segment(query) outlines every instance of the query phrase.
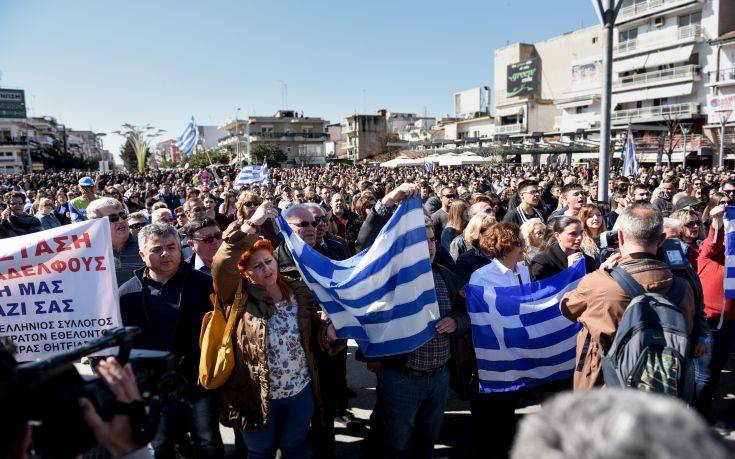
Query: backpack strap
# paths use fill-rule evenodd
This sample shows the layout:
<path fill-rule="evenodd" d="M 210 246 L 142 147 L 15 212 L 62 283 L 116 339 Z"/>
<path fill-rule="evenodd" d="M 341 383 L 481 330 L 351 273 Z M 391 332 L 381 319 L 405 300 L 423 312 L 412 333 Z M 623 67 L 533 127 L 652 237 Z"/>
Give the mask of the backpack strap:
<path fill-rule="evenodd" d="M 666 295 L 666 297 L 670 300 L 672 304 L 678 307 L 682 300 L 684 295 L 685 290 L 685 286 L 684 281 L 676 276 L 674 276 L 672 285 Z"/>
<path fill-rule="evenodd" d="M 625 292 L 631 300 L 636 297 L 646 293 L 645 289 L 623 268 L 620 266 L 614 266 L 609 272 L 611 276 Z"/>

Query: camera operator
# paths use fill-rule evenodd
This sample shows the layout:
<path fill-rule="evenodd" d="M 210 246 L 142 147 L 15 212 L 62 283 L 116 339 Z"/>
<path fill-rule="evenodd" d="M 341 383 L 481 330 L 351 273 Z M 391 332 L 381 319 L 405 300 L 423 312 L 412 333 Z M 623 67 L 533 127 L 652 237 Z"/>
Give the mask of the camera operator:
<path fill-rule="evenodd" d="M 24 459 L 28 457 L 28 452 L 31 442 L 31 428 L 27 421 L 26 407 L 20 389 L 14 380 L 14 370 L 16 363 L 11 353 L 0 342 L 0 404 L 3 408 L 3 413 L 0 417 L 0 459 Z M 149 450 L 136 443 L 133 438 L 133 431 L 130 418 L 124 415 L 116 415 L 108 422 L 103 421 L 89 400 L 82 398 L 79 402 L 85 421 L 92 431 L 96 439 L 110 454 L 113 458 L 142 459 L 151 457 Z M 105 360 L 101 361 L 97 368 L 100 375 L 119 403 L 127 404 L 141 399 L 131 365 L 120 366 L 113 356 Z"/>

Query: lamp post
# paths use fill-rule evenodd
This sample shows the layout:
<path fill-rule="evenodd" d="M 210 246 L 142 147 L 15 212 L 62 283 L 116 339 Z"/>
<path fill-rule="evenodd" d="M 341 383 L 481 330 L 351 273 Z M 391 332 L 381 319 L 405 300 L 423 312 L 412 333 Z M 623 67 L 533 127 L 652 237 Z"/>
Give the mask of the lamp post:
<path fill-rule="evenodd" d="M 239 117 L 239 113 L 241 109 L 239 106 L 236 110 L 235 122 L 235 126 L 236 148 L 236 156 L 238 164 L 239 164 L 241 160 L 240 155 L 240 144 L 239 127 L 239 123 L 238 121 Z"/>
<path fill-rule="evenodd" d="M 607 203 L 608 197 L 609 167 L 610 157 L 610 140 L 611 134 L 610 129 L 612 80 L 613 38 L 615 22 L 623 0 L 592 0 L 594 6 L 599 19 L 605 30 L 605 37 L 603 43 L 603 73 L 601 107 L 601 123 L 599 157 L 599 176 L 598 201 Z"/>
<path fill-rule="evenodd" d="M 721 168 L 724 166 L 724 141 L 725 129 L 727 122 L 733 111 L 732 109 L 728 110 L 722 110 L 717 112 L 719 117 L 720 127 L 719 138 L 720 144 L 719 148 L 718 167 Z"/>
<path fill-rule="evenodd" d="M 687 136 L 691 129 L 691 123 L 680 123 L 679 126 L 684 138 L 683 153 L 683 169 L 686 170 L 687 145 Z"/>

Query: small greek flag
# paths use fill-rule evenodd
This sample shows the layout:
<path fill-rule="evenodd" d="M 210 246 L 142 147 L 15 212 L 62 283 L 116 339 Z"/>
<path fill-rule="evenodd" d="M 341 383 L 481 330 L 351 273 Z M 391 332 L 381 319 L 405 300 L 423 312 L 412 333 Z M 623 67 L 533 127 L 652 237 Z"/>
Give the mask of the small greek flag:
<path fill-rule="evenodd" d="M 581 325 L 571 322 L 560 314 L 559 303 L 564 293 L 575 288 L 585 273 L 585 263 L 582 261 L 550 278 L 524 285 L 505 287 L 482 285 L 481 280 L 485 270 L 493 268 L 489 265 L 474 272 L 465 290 L 472 327 L 472 335 L 476 356 L 480 392 L 484 393 L 513 391 L 538 386 L 548 382 L 572 376 L 576 358 L 576 337 Z"/>
<path fill-rule="evenodd" d="M 424 167 L 426 172 L 429 173 L 433 173 L 434 167 L 434 163 L 432 162 L 427 162 L 429 163 L 425 163 Z"/>
<path fill-rule="evenodd" d="M 623 161 L 623 165 L 622 176 L 637 176 L 638 170 L 638 162 L 636 152 L 636 147 L 632 131 L 629 129 L 627 134 L 624 148 L 622 153 Z"/>
<path fill-rule="evenodd" d="M 277 220 L 298 270 L 335 326 L 339 337 L 355 339 L 366 357 L 388 356 L 411 352 L 431 339 L 435 334 L 435 326 L 439 313 L 426 236 L 423 210 L 419 198 L 411 198 L 403 201 L 369 248 L 347 260 L 341 261 L 330 260 L 305 243 L 280 216 Z"/>
<path fill-rule="evenodd" d="M 234 188 L 240 190 L 245 184 L 249 185 L 255 183 L 261 183 L 269 178 L 269 174 L 267 164 L 265 163 L 262 165 L 254 165 L 244 166 L 243 168 L 236 178 L 234 184 Z"/>
<path fill-rule="evenodd" d="M 724 295 L 725 299 L 735 299 L 735 206 L 727 206 L 725 210 L 724 219 L 725 241 L 725 265 L 724 288 Z"/>
<path fill-rule="evenodd" d="M 183 156 L 189 156 L 194 150 L 197 144 L 199 136 L 197 126 L 193 116 L 176 142 L 176 146 Z"/>

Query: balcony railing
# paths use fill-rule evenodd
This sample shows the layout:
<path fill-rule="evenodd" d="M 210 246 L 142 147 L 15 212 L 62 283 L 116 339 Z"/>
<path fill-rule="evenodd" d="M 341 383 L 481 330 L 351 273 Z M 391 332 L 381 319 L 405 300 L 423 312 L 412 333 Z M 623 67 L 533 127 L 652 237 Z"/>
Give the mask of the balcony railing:
<path fill-rule="evenodd" d="M 28 143 L 28 138 L 23 136 L 24 137 L 4 137 L 0 138 L 0 145 L 27 145 Z"/>
<path fill-rule="evenodd" d="M 675 31 L 672 29 L 666 29 L 641 35 L 635 39 L 619 42 L 614 48 L 614 54 L 626 53 L 636 51 L 644 51 L 648 49 L 671 44 L 672 41 L 686 41 L 696 39 L 702 37 L 702 28 L 700 24 L 691 24 L 691 25 L 677 28 Z"/>
<path fill-rule="evenodd" d="M 525 124 L 521 123 L 514 123 L 516 124 L 500 125 L 496 126 L 495 131 L 496 134 L 508 134 L 519 133 L 523 132 L 526 128 Z"/>
<path fill-rule="evenodd" d="M 699 104 L 686 103 L 684 104 L 677 104 L 622 110 L 618 110 L 611 113 L 611 122 L 626 122 L 639 119 L 660 118 L 685 119 L 695 115 L 699 114 Z"/>
<path fill-rule="evenodd" d="M 565 132 L 575 131 L 577 129 L 589 129 L 600 123 L 600 115 L 595 113 L 576 113 L 574 114 L 567 114 L 555 117 L 555 121 L 554 126 L 555 130 Z"/>
<path fill-rule="evenodd" d="M 259 140 L 262 139 L 302 138 L 307 139 L 323 139 L 327 137 L 327 133 L 316 132 L 318 133 L 308 132 L 263 132 L 261 133 L 250 133 L 250 136 Z"/>
<path fill-rule="evenodd" d="M 631 5 L 621 8 L 618 15 L 618 21 L 623 21 L 638 16 L 654 12 L 657 10 L 664 10 L 668 8 L 682 4 L 690 3 L 692 0 L 648 0 L 644 2 L 637 2 Z"/>
<path fill-rule="evenodd" d="M 709 84 L 726 83 L 735 81 L 735 67 L 730 67 L 732 68 L 723 69 L 717 72 L 709 72 L 707 75 L 707 83 Z"/>
<path fill-rule="evenodd" d="M 613 87 L 623 88 L 633 86 L 652 84 L 663 81 L 677 79 L 691 79 L 699 74 L 699 67 L 695 65 L 688 65 L 652 72 L 648 72 L 640 74 L 623 77 L 614 81 Z"/>

